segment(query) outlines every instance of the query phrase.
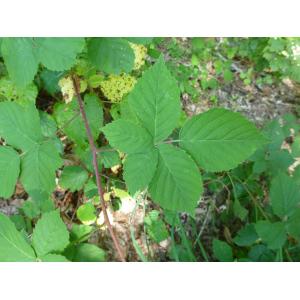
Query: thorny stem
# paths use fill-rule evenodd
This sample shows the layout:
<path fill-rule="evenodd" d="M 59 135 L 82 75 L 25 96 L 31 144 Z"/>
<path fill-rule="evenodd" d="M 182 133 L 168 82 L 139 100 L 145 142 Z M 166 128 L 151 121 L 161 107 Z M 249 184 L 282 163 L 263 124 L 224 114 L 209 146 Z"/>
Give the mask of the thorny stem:
<path fill-rule="evenodd" d="M 104 220 L 112 239 L 121 261 L 126 262 L 125 257 L 111 225 L 109 220 L 103 195 L 103 190 L 101 184 L 99 169 L 97 161 L 97 150 L 92 134 L 86 114 L 84 107 L 84 103 L 80 94 L 79 83 L 77 79 L 74 75 L 72 78 L 75 91 L 79 105 L 80 111 L 85 127 L 93 159 L 93 166 L 95 173 L 97 186 L 103 212 L 104 216 Z"/>

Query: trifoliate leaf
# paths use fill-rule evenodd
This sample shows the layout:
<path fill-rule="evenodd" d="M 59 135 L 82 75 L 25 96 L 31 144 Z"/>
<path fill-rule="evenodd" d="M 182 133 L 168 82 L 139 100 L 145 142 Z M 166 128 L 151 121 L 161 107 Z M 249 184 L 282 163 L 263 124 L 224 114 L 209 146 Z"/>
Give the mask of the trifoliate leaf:
<path fill-rule="evenodd" d="M 55 171 L 61 166 L 63 162 L 59 155 L 59 154 L 55 145 L 52 140 L 49 140 L 36 145 L 37 146 L 33 147 L 22 156 L 21 161 L 21 174 L 20 179 L 26 191 L 29 192 L 33 190 L 41 190 L 50 193 L 52 192 L 55 186 L 55 180 L 56 176 Z"/>
<path fill-rule="evenodd" d="M 152 150 L 142 153 L 129 154 L 125 159 L 125 161 L 123 165 L 124 169 L 124 174 L 123 174 L 126 184 L 131 195 L 133 195 L 139 190 L 143 190 L 148 186 L 152 179 L 156 170 L 158 158 L 158 151 L 153 148 Z"/>
<path fill-rule="evenodd" d="M 96 66 L 99 70 L 111 74 L 115 74 L 117 75 L 123 72 L 128 73 L 133 69 L 134 63 L 134 52 L 130 46 L 128 41 L 120 38 L 93 38 L 89 41 L 88 48 L 88 57 L 92 64 Z"/>
<path fill-rule="evenodd" d="M 69 234 L 67 229 L 60 216 L 58 211 L 52 211 L 54 212 L 45 213 L 37 223 L 33 232 L 32 241 L 33 246 L 38 256 L 42 257 L 50 253 L 60 253 L 65 249 L 69 242 Z"/>
<path fill-rule="evenodd" d="M 283 173 L 279 173 L 272 181 L 271 185 L 270 194 L 271 205 L 273 210 L 276 215 L 282 218 L 286 216 L 290 216 L 294 212 L 296 205 L 300 203 L 300 187 L 295 180 L 291 177 Z"/>
<path fill-rule="evenodd" d="M 180 133 L 180 146 L 190 153 L 199 165 L 208 171 L 222 171 L 231 169 L 235 167 L 250 156 L 261 145 L 265 142 L 265 138 L 261 135 L 254 125 L 246 119 L 237 113 L 222 109 L 217 108 L 193 117 L 186 122 Z"/>
<path fill-rule="evenodd" d="M 31 246 L 27 243 L 21 233 L 17 231 L 14 224 L 8 217 L 1 213 L 0 214 L 0 262 L 31 262 L 35 261 L 36 257 L 34 251 Z"/>
<path fill-rule="evenodd" d="M 77 191 L 82 189 L 84 185 L 88 178 L 88 172 L 83 168 L 79 166 L 66 166 L 63 170 L 59 183 L 59 185 L 65 189 L 70 189 L 71 192 Z"/>
<path fill-rule="evenodd" d="M 180 117 L 180 92 L 176 82 L 168 70 L 162 58 L 160 58 L 156 64 L 143 73 L 143 76 L 137 82 L 133 91 L 129 94 L 127 99 L 131 107 L 138 117 L 141 123 L 150 133 L 153 137 L 155 143 L 161 141 L 170 135 L 177 124 Z"/>
<path fill-rule="evenodd" d="M 7 198 L 11 197 L 14 192 L 16 183 L 19 176 L 20 168 L 20 159 L 19 155 L 13 148 L 6 146 L 0 146 L 0 197 Z"/>
<path fill-rule="evenodd" d="M 163 144 L 157 147 L 159 151 L 158 160 L 158 165 L 153 179 L 150 185 L 150 193 L 154 201 L 156 202 L 164 208 L 174 211 L 183 212 L 187 212 L 194 216 L 195 209 L 200 198 L 203 189 L 202 186 L 202 180 L 198 169 L 195 163 L 186 152 L 169 144 Z"/>
<path fill-rule="evenodd" d="M 130 153 L 135 153 L 147 151 L 153 144 L 152 138 L 150 134 L 144 128 L 133 123 L 125 120 L 120 119 L 108 124 L 102 129 L 111 146 L 123 152 Z"/>

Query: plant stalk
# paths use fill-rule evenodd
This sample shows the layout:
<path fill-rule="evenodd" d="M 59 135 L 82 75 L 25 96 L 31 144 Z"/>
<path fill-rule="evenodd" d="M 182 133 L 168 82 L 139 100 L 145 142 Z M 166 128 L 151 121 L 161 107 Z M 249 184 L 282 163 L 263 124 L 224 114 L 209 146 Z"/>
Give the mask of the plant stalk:
<path fill-rule="evenodd" d="M 91 130 L 86 113 L 84 107 L 84 103 L 80 94 L 80 91 L 78 79 L 74 75 L 72 78 L 74 87 L 78 102 L 80 111 L 85 127 L 90 147 L 92 154 L 93 162 L 93 166 L 95 173 L 98 192 L 100 199 L 102 209 L 104 216 L 104 220 L 113 241 L 115 247 L 118 253 L 119 257 L 122 262 L 126 262 L 123 252 L 114 232 L 108 216 L 106 206 L 103 195 L 103 191 L 101 183 L 100 174 L 97 159 L 97 148 L 94 141 Z"/>

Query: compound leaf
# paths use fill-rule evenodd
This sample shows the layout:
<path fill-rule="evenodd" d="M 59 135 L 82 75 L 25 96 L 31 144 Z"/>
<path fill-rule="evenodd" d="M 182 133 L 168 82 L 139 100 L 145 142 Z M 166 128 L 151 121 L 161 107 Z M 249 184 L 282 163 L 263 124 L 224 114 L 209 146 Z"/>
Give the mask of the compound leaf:
<path fill-rule="evenodd" d="M 42 257 L 52 252 L 59 253 L 65 249 L 69 242 L 69 234 L 67 229 L 60 216 L 58 211 L 54 211 L 43 214 L 41 218 L 37 223 L 35 228 L 33 232 L 32 240 L 33 246 L 38 256 Z"/>
<path fill-rule="evenodd" d="M 132 92 L 129 94 L 127 99 L 130 105 L 140 120 L 141 124 L 150 132 L 154 139 L 154 143 L 161 141 L 169 136 L 177 125 L 180 115 L 180 92 L 176 80 L 172 77 L 161 57 L 156 64 L 144 72 L 143 76 L 139 79 Z"/>
<path fill-rule="evenodd" d="M 193 117 L 185 123 L 180 133 L 180 146 L 190 153 L 199 165 L 208 171 L 222 171 L 231 169 L 235 167 L 250 156 L 265 140 L 253 124 L 239 114 L 225 109 L 217 108 Z"/>
<path fill-rule="evenodd" d="M 36 260 L 36 257 L 34 251 L 31 246 L 27 243 L 22 235 L 17 230 L 13 222 L 4 214 L 0 213 L 0 262 L 32 262 Z"/>
<path fill-rule="evenodd" d="M 20 159 L 19 155 L 13 148 L 6 146 L 1 146 L 0 149 L 0 197 L 7 198 L 11 197 L 14 192 L 16 183 L 19 175 L 20 169 Z"/>
<path fill-rule="evenodd" d="M 158 148 L 159 152 L 158 159 L 158 165 L 153 179 L 150 185 L 150 193 L 155 202 L 156 202 L 164 208 L 174 211 L 187 212 L 193 215 L 203 189 L 202 186 L 202 180 L 198 169 L 195 163 L 185 151 L 168 144 L 161 144 Z"/>

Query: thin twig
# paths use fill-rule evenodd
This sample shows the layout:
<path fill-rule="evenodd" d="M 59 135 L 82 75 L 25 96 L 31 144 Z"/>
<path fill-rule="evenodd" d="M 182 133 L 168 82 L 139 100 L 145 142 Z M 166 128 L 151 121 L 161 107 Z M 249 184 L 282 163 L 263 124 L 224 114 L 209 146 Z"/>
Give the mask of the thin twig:
<path fill-rule="evenodd" d="M 93 165 L 95 173 L 98 192 L 100 198 L 102 209 L 104 216 L 104 220 L 112 239 L 121 261 L 125 262 L 125 257 L 111 225 L 107 213 L 105 201 L 103 195 L 103 190 L 101 184 L 99 169 L 97 159 L 97 150 L 92 134 L 86 114 L 83 101 L 81 97 L 80 92 L 79 84 L 76 78 L 72 76 L 73 84 L 79 105 L 80 110 L 85 127 L 93 159 Z"/>

